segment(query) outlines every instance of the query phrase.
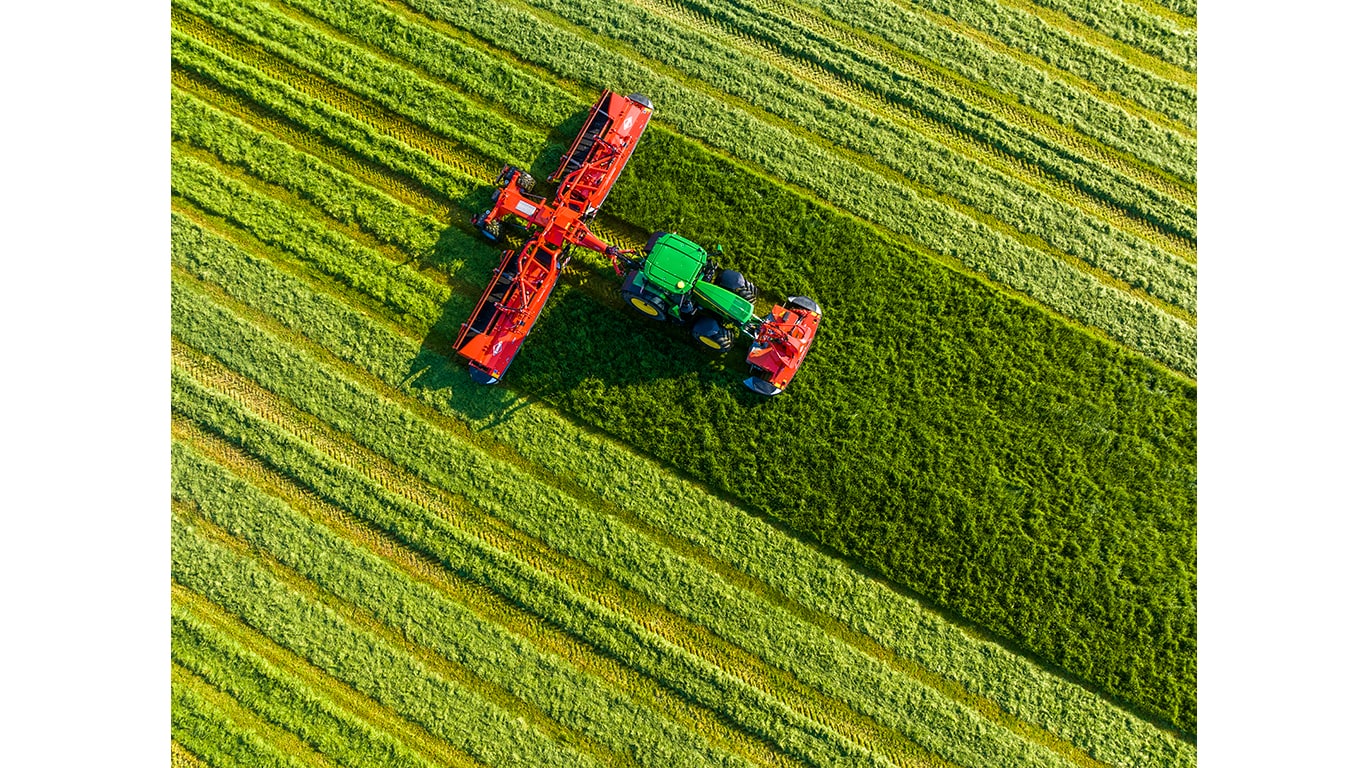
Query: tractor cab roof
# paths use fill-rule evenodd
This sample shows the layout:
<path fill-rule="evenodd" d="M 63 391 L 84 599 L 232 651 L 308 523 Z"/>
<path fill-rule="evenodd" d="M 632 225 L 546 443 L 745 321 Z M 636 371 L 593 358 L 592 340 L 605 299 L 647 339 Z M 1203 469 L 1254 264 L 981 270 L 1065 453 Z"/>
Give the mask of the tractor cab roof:
<path fill-rule="evenodd" d="M 707 253 L 702 247 L 677 234 L 667 233 L 657 239 L 647 257 L 642 272 L 647 283 L 662 293 L 674 295 L 690 292 L 699 279 L 707 259 Z"/>

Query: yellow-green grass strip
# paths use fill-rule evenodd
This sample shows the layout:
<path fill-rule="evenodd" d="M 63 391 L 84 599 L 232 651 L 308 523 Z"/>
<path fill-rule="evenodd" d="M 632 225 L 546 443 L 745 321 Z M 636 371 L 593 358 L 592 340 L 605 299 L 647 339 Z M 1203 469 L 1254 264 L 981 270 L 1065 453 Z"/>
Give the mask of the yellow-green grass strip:
<path fill-rule="evenodd" d="M 415 720 L 435 734 L 485 763 L 500 765 L 523 760 L 539 765 L 592 766 L 600 763 L 551 740 L 526 722 L 440 675 L 395 645 L 359 627 L 332 608 L 295 590 L 301 585 L 284 583 L 275 572 L 244 551 L 222 542 L 223 532 L 205 523 L 172 515 L 172 579 L 240 617 L 248 625 L 400 713 Z"/>
<path fill-rule="evenodd" d="M 236 702 L 231 696 L 217 690 L 188 670 L 173 662 L 171 667 L 172 737 L 209 765 L 216 766 L 234 765 L 289 768 L 327 768 L 328 762 L 292 735 L 262 720 Z"/>
<path fill-rule="evenodd" d="M 323 502 L 298 479 L 289 479 L 227 438 L 211 432 L 178 414 L 173 420 L 173 436 L 202 455 L 294 507 L 354 543 L 402 568 L 408 575 L 461 602 L 489 622 L 497 623 L 585 672 L 603 680 L 666 717 L 704 736 L 715 750 L 732 752 L 755 765 L 793 768 L 799 763 L 721 717 L 575 636 L 548 623 L 484 585 L 458 577 L 418 542 L 409 545 L 402 534 L 392 534 L 373 522 Z M 230 394 L 260 418 L 365 477 L 367 481 L 523 561 L 566 581 L 563 556 L 505 529 L 501 522 L 477 511 L 463 501 L 446 497 L 392 466 L 387 460 L 333 435 L 282 406 L 269 393 L 178 344 L 174 353 L 177 368 L 190 372 L 196 383 Z M 626 609 L 597 593 L 594 599 L 619 613 Z M 257 451 L 266 451 L 260 443 L 251 443 Z"/>
<path fill-rule="evenodd" d="M 426 761 L 434 764 L 474 768 L 480 763 L 422 727 L 324 671 L 245 624 L 240 618 L 200 595 L 172 581 L 173 610 L 178 610 L 281 671 L 321 697 L 344 716 L 366 724 L 378 732 L 389 735 Z M 183 419 L 179 425 L 173 420 L 173 439 L 185 440 Z M 176 502 L 173 509 L 184 506 Z"/>

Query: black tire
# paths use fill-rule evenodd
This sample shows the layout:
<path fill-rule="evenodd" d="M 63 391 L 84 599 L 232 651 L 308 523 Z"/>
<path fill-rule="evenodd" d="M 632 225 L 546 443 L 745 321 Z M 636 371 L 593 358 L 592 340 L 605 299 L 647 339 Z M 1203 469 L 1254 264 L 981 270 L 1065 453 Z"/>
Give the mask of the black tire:
<path fill-rule="evenodd" d="M 647 109 L 653 110 L 654 108 L 652 100 L 644 95 L 639 93 L 632 93 L 625 98 Z"/>
<path fill-rule="evenodd" d="M 637 272 L 633 271 L 626 275 L 621 293 L 624 300 L 630 308 L 643 315 L 657 321 L 662 321 L 666 319 L 667 308 L 664 301 L 658 297 L 638 290 L 632 285 Z"/>
<path fill-rule="evenodd" d="M 503 223 L 499 220 L 488 218 L 493 211 L 487 210 L 476 220 L 482 222 L 476 226 L 485 233 L 487 237 L 497 242 L 503 238 L 504 232 Z"/>
<path fill-rule="evenodd" d="M 730 349 L 734 340 L 734 335 L 731 329 L 720 324 L 716 319 L 709 317 L 702 317 L 695 322 L 691 329 L 691 334 L 696 342 L 705 349 L 723 354 Z"/>
<path fill-rule="evenodd" d="M 715 284 L 743 297 L 748 301 L 754 301 L 757 293 L 755 286 L 744 278 L 740 272 L 730 269 L 719 272 Z"/>
<path fill-rule="evenodd" d="M 520 191 L 525 195 L 530 195 L 534 190 L 536 183 L 535 177 L 529 171 L 521 171 L 518 175 L 516 183 Z"/>
<path fill-rule="evenodd" d="M 817 303 L 808 297 L 800 296 L 795 297 L 789 297 L 783 305 L 787 308 L 794 308 L 806 310 L 821 315 L 821 308 Z"/>
<path fill-rule="evenodd" d="M 650 253 L 659 238 L 668 233 L 661 231 L 657 231 L 650 235 L 645 246 L 645 252 Z"/>

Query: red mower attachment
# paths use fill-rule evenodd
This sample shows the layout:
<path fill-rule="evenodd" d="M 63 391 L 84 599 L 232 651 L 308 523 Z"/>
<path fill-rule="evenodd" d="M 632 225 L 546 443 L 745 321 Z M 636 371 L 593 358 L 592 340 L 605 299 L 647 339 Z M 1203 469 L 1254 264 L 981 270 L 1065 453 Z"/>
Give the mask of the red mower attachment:
<path fill-rule="evenodd" d="M 502 378 L 540 314 L 575 246 L 583 246 L 609 256 L 616 270 L 622 253 L 594 235 L 586 224 L 596 214 L 620 174 L 651 118 L 653 107 L 651 100 L 636 93 L 625 97 L 605 90 L 589 113 L 585 123 L 551 180 L 560 184 L 551 202 L 532 194 L 536 181 L 529 172 L 505 166 L 497 181 L 493 207 L 471 221 L 486 236 L 497 242 L 514 222 L 520 224 L 530 235 L 521 248 L 505 250 L 502 260 L 468 320 L 463 325 L 453 348 L 469 362 L 472 379 L 481 384 L 494 384 Z"/>
<path fill-rule="evenodd" d="M 746 361 L 752 366 L 753 375 L 743 382 L 746 387 L 759 394 L 770 396 L 782 393 L 806 358 L 822 316 L 820 306 L 807 297 L 790 297 L 781 305 L 775 305 L 770 314 L 757 330 Z"/>

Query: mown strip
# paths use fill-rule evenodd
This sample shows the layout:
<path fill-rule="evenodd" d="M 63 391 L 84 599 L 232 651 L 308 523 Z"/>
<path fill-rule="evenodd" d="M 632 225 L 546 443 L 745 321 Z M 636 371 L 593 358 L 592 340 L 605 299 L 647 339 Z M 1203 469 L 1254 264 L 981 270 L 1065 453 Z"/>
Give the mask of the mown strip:
<path fill-rule="evenodd" d="M 242 706 L 299 737 L 329 760 L 344 765 L 357 767 L 383 765 L 411 768 L 438 765 L 421 758 L 401 743 L 342 710 L 327 698 L 320 696 L 208 625 L 197 620 L 186 609 L 172 603 L 172 661 L 231 696 Z"/>
<path fill-rule="evenodd" d="M 345 345 L 360 344 L 357 348 L 361 359 L 372 357 L 376 354 L 375 342 L 363 342 L 359 339 L 353 342 L 343 341 L 348 337 L 355 338 L 356 329 L 361 326 L 354 321 L 340 324 L 328 323 L 323 326 L 315 326 L 317 330 L 326 330 L 326 325 L 334 325 L 342 329 L 346 329 L 346 334 L 338 339 Z M 388 364 L 392 368 L 384 375 L 394 377 L 396 383 L 404 377 L 410 375 L 407 371 L 414 370 L 403 364 L 407 355 L 391 356 L 392 363 Z M 262 295 L 278 296 L 283 295 L 282 288 L 273 288 L 265 291 Z M 334 317 L 338 314 L 336 310 L 328 310 L 323 312 L 323 316 Z M 348 352 L 352 359 L 357 359 L 356 353 Z M 441 363 L 439 358 L 433 358 L 433 362 Z M 230 272 L 234 274 L 242 271 L 234 269 Z"/>
<path fill-rule="evenodd" d="M 342 716 L 361 722 L 382 735 L 396 740 L 428 762 L 438 765 L 476 768 L 480 764 L 468 754 L 460 751 L 426 729 L 322 670 L 243 623 L 238 617 L 205 598 L 173 582 L 171 591 L 173 606 L 267 663 L 327 701 L 328 705 Z M 178 422 L 173 419 L 173 439 L 182 438 L 177 427 Z M 185 506 L 176 501 L 172 511 L 181 512 Z"/>
<path fill-rule="evenodd" d="M 172 665 L 171 718 L 172 738 L 193 755 L 214 768 L 317 768 L 318 762 L 303 760 L 284 751 L 261 735 L 264 729 L 260 722 L 242 713 L 232 700 L 215 692 L 187 671 Z M 236 717 L 231 716 L 224 710 L 235 710 Z"/>
<path fill-rule="evenodd" d="M 1196 77 L 1192 73 L 1077 24 L 1059 25 L 1061 15 L 1030 4 L 1022 8 L 1030 0 L 985 0 L 956 4 L 943 0 L 893 0 L 909 12 L 920 12 L 941 24 L 1016 57 L 1049 77 L 1065 80 L 1105 102 L 1117 103 L 1119 94 L 1126 101 L 1116 105 L 1140 115 L 1189 137 L 1196 136 Z"/>
<path fill-rule="evenodd" d="M 1075 273 L 1063 264 L 1052 266 L 1048 264 L 1037 264 L 1036 270 L 1041 273 L 1030 277 L 1021 274 L 1019 261 L 1013 261 L 1008 257 L 1001 257 L 997 251 L 997 246 L 983 245 L 978 253 L 992 253 L 993 257 L 999 267 L 1011 267 L 1015 274 L 1010 276 L 1010 280 L 1020 287 L 1023 281 L 1040 285 L 1052 285 L 1061 281 L 1077 283 L 1081 278 L 1084 284 L 1074 289 L 1076 293 L 1085 293 L 1091 290 L 1100 290 L 1096 297 L 1108 304 L 1115 303 L 1108 298 L 1109 288 L 1093 283 L 1092 289 L 1087 288 L 1089 279 Z M 1112 331 L 1123 329 L 1127 331 L 1127 335 L 1135 335 L 1128 324 L 1115 322 L 1116 313 L 1126 313 L 1134 310 L 1124 308 L 1124 300 L 1121 307 L 1115 307 L 1106 311 L 1089 312 L 1095 322 L 1099 320 Z M 1180 336 L 1193 334 L 1190 330 L 1184 331 L 1180 330 L 1172 331 Z M 929 216 L 924 220 L 934 223 L 941 221 L 935 216 Z M 902 194 L 892 193 L 895 199 L 902 201 Z M 975 268 L 984 268 L 984 264 L 970 264 Z M 953 235 L 947 235 L 946 242 L 953 241 Z M 1162 324 L 1171 320 L 1155 319 Z M 997 273 L 996 278 L 1000 280 L 1004 276 Z M 1078 316 L 1078 312 L 1073 312 L 1073 316 Z M 1147 309 L 1141 309 L 1142 314 Z M 1134 303 L 1138 307 L 1141 303 Z M 652 223 L 647 223 L 648 228 Z M 887 183 L 881 181 L 875 183 Z M 1178 327 L 1182 327 L 1181 321 Z"/>
<path fill-rule="evenodd" d="M 733 53 L 720 54 L 727 47 L 680 22 L 658 16 L 642 16 L 621 12 L 603 16 L 603 26 L 638 50 L 651 51 L 656 58 L 754 104 L 825 141 L 833 142 L 839 155 L 880 174 L 890 171 L 908 180 L 909 193 L 923 196 L 987 224 L 991 229 L 1123 290 L 1133 290 L 1142 299 L 1155 298 L 1181 311 L 1160 307 L 1186 319 L 1195 308 L 1195 271 L 1191 265 L 1150 244 L 1124 235 L 1025 183 L 991 169 L 975 157 L 963 157 L 902 124 L 849 103 L 840 92 L 830 93 L 796 79 L 766 62 Z"/>
<path fill-rule="evenodd" d="M 1195 0 L 1122 0 L 1032 0 L 1038 5 L 1061 12 L 1073 19 L 1108 35 L 1119 41 L 1145 51 L 1190 71 L 1196 72 L 1196 48 L 1197 42 L 1195 25 L 1196 5 Z M 1171 10 L 1176 13 L 1164 13 L 1160 8 Z"/>
<path fill-rule="evenodd" d="M 1058 140 L 1109 163 L 1120 163 L 1118 170 L 1153 183 L 1173 183 L 1190 190 L 1195 182 L 1195 143 L 1187 136 L 1103 102 L 1056 79 L 1048 77 L 1011 56 L 991 49 L 972 39 L 944 29 L 925 16 L 913 14 L 882 0 L 857 0 L 848 3 L 801 0 L 750 0 L 778 16 L 790 16 L 809 29 L 831 37 L 900 70 L 941 72 L 939 81 L 964 101 L 1000 115 L 1030 131 Z"/>
<path fill-rule="evenodd" d="M 406 642 L 423 646 L 532 704 L 565 727 L 611 749 L 613 765 L 672 766 L 702 764 L 744 766 L 738 759 L 700 747 L 703 739 L 663 720 L 650 711 L 519 638 L 476 617 L 468 608 L 403 575 L 392 566 L 303 517 L 283 503 L 179 445 L 173 452 L 173 489 L 176 496 L 194 500 L 198 511 L 216 524 L 249 542 L 349 605 L 367 612 L 388 627 L 402 629 Z"/>
<path fill-rule="evenodd" d="M 546 766 L 592 766 L 598 764 L 583 755 L 553 743 L 525 723 L 438 676 L 385 641 L 358 630 L 329 608 L 299 595 L 251 559 L 206 536 L 197 524 L 172 516 L 172 574 L 175 581 L 218 604 L 270 638 L 425 727 L 485 763 L 499 765 L 523 761 Z"/>
<path fill-rule="evenodd" d="M 602 312 L 600 308 L 598 312 Z M 807 375 L 805 371 L 803 375 Z M 599 320 L 599 322 L 602 322 L 602 320 Z M 688 427 L 691 428 L 695 428 L 693 427 Z M 581 331 L 580 332 L 581 334 Z"/>

